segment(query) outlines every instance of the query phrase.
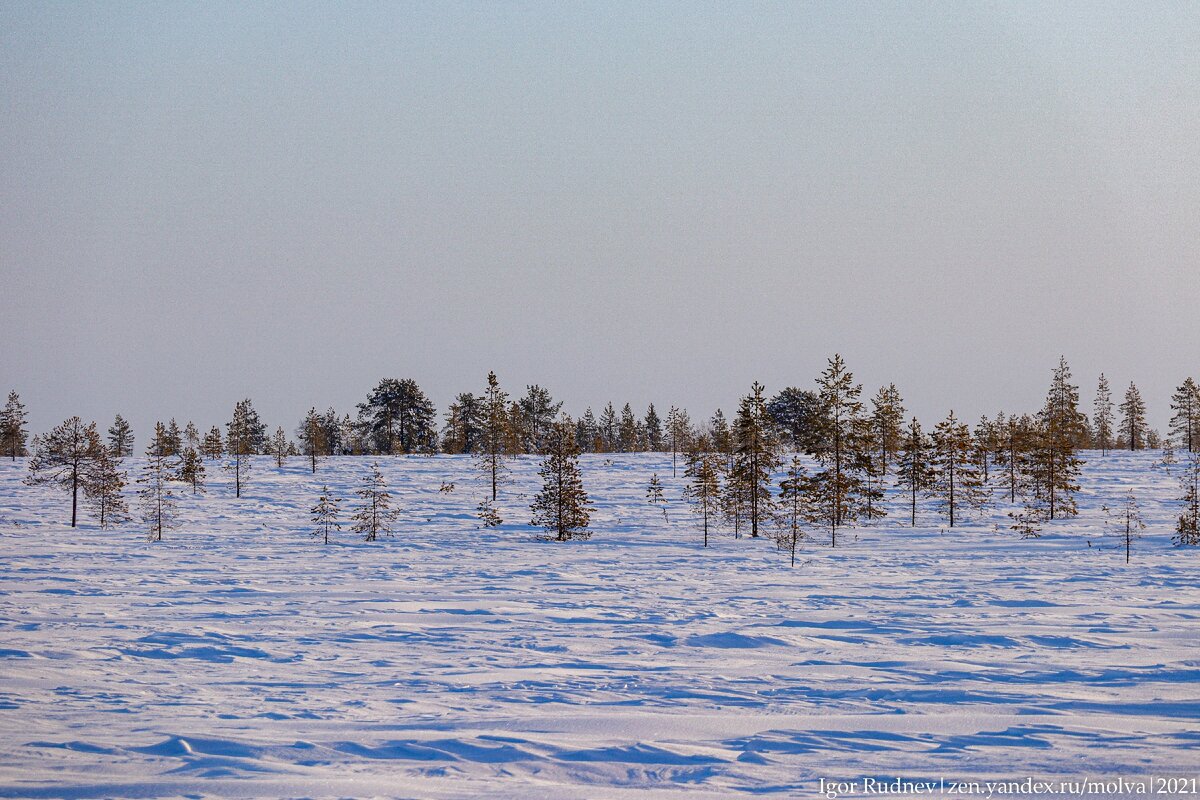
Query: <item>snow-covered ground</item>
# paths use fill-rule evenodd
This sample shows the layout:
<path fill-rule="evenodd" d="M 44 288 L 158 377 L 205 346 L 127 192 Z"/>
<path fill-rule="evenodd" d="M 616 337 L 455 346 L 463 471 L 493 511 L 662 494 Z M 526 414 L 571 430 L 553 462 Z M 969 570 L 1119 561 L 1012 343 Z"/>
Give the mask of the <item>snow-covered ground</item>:
<path fill-rule="evenodd" d="M 716 536 L 706 551 L 666 455 L 585 456 L 584 481 L 596 504 L 590 542 L 539 542 L 527 524 L 538 461 L 521 458 L 499 505 L 506 525 L 481 531 L 473 514 L 484 493 L 467 458 L 441 456 L 380 459 L 403 511 L 395 537 L 367 544 L 344 532 L 328 548 L 308 534 L 307 510 L 326 481 L 353 506 L 352 492 L 370 459 L 326 459 L 314 477 L 300 458 L 281 469 L 259 458 L 246 496 L 236 501 L 226 477 L 210 465 L 209 496 L 184 499 L 182 527 L 154 545 L 133 524 L 117 531 L 65 527 L 68 502 L 47 487 L 24 487 L 25 462 L 0 461 L 0 796 L 58 797 L 267 796 L 566 798 L 812 796 L 822 779 L 1196 775 L 1200 761 L 1200 553 L 1169 544 L 1178 485 L 1156 463 L 1158 453 L 1087 455 L 1079 518 L 1052 526 L 1040 540 L 1021 540 L 1007 528 L 1004 505 L 952 532 L 924 509 L 924 527 L 906 528 L 902 511 L 869 527 L 853 529 L 831 550 L 825 536 L 804 543 L 795 569 L 771 541 Z M 1149 528 L 1127 567 L 1115 540 L 1104 535 L 1102 503 L 1119 501 L 1126 487 L 1136 488 Z M 670 518 L 644 500 L 652 471 L 665 480 Z"/>

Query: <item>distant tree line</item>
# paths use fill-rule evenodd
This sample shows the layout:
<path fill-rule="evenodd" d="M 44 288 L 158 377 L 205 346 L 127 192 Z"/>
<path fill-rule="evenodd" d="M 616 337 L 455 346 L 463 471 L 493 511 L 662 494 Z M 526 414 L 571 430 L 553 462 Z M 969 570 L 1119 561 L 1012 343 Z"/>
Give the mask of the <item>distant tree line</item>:
<path fill-rule="evenodd" d="M 1025 536 L 1036 536 L 1047 522 L 1075 515 L 1082 450 L 1166 448 L 1173 460 L 1175 445 L 1189 455 L 1189 475 L 1200 470 L 1200 385 L 1188 377 L 1171 396 L 1171 431 L 1165 438 L 1146 424 L 1146 404 L 1132 382 L 1117 405 L 1105 376 L 1100 376 L 1090 417 L 1081 410 L 1080 395 L 1065 358 L 1054 368 L 1044 405 L 1034 412 L 986 415 L 972 428 L 951 412 L 928 433 L 905 409 L 899 389 L 889 384 L 867 399 L 841 357 L 834 355 L 811 389 L 787 387 L 771 397 L 755 382 L 730 421 L 720 409 L 700 424 L 674 405 L 661 417 L 652 403 L 641 416 L 626 402 L 619 412 L 611 401 L 572 420 L 544 386 L 533 384 L 513 400 L 491 372 L 482 391 L 458 393 L 439 422 L 435 406 L 412 379 L 383 379 L 351 413 L 311 408 L 289 436 L 281 426 L 271 435 L 248 397 L 235 404 L 230 420 L 203 433 L 192 423 L 158 422 L 145 451 L 149 460 L 140 479 L 143 517 L 151 508 L 158 537 L 173 524 L 173 483 L 185 483 L 194 495 L 204 492 L 206 461 L 222 460 L 239 498 L 257 455 L 269 455 L 281 466 L 288 457 L 302 456 L 314 474 L 322 457 L 351 455 L 380 456 L 446 453 L 471 455 L 488 488 L 478 513 L 487 526 L 502 524 L 495 504 L 507 479 L 507 459 L 524 454 L 543 455 L 543 488 L 532 504 L 533 522 L 562 540 L 585 534 L 589 504 L 576 463 L 580 453 L 671 452 L 673 473 L 683 465 L 688 497 L 697 509 L 706 544 L 711 526 L 728 525 L 735 537 L 772 535 L 793 553 L 807 531 L 825 528 L 834 547 L 842 528 L 885 516 L 885 493 L 904 498 L 908 524 L 917 525 L 919 500 L 931 498 L 948 526 L 954 527 L 1001 491 L 1013 506 L 1011 526 Z M 75 526 L 81 501 L 94 510 L 103 528 L 130 519 L 121 494 L 126 478 L 119 463 L 134 452 L 134 433 L 125 419 L 117 415 L 103 442 L 95 425 L 74 417 L 33 440 L 28 482 L 57 485 L 71 497 L 71 524 Z M 0 452 L 12 459 L 30 454 L 26 411 L 14 390 L 0 413 Z M 1185 491 L 1177 541 L 1196 544 L 1196 479 Z M 355 524 L 371 540 L 390 529 L 386 501 L 381 514 Z M 332 529 L 338 501 L 326 491 L 321 502 L 323 536 Z M 387 497 L 379 476 L 372 497 Z"/>

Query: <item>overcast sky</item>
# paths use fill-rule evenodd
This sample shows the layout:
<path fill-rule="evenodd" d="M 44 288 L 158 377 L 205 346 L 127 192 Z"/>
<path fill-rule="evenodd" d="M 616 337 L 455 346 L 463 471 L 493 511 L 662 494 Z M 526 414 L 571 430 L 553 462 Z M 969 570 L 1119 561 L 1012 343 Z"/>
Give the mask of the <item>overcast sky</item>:
<path fill-rule="evenodd" d="M 0 10 L 0 389 L 20 391 L 37 432 L 74 413 L 106 424 L 119 411 L 144 430 L 157 417 L 223 423 L 237 398 L 252 397 L 267 423 L 293 428 L 310 405 L 350 410 L 381 377 L 414 377 L 442 410 L 456 392 L 482 389 L 489 368 L 514 392 L 535 381 L 548 387 L 573 415 L 605 401 L 685 405 L 698 418 L 733 406 L 752 381 L 807 387 L 836 350 L 868 390 L 895 381 L 910 408 L 931 423 L 952 407 L 963 416 L 1039 406 L 1060 352 L 1069 358 L 1089 412 L 1097 374 L 1106 371 L 1117 395 L 1136 380 L 1151 406 L 1151 424 L 1165 427 L 1170 390 L 1200 372 L 1200 4 L 1008 3 L 324 3 L 3 3 Z"/>

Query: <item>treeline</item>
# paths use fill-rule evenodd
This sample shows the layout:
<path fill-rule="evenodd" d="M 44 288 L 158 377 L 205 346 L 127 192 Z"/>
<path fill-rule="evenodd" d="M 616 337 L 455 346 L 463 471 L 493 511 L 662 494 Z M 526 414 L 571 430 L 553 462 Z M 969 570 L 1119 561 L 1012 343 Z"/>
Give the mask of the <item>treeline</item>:
<path fill-rule="evenodd" d="M 1170 435 L 1164 438 L 1146 424 L 1146 405 L 1133 383 L 1115 405 L 1105 375 L 1099 378 L 1091 416 L 1082 411 L 1079 390 L 1064 358 L 1054 370 L 1046 400 L 1038 411 L 983 416 L 973 428 L 951 412 L 927 434 L 917 417 L 909 417 L 895 385 L 880 388 L 868 401 L 840 356 L 834 356 L 812 389 L 786 388 L 770 398 L 756 382 L 730 421 L 720 409 L 698 424 L 683 409 L 671 406 L 662 418 L 652 404 L 639 417 L 627 402 L 619 412 L 608 402 L 597 417 L 589 407 L 577 420 L 568 417 L 546 389 L 534 384 L 513 400 L 491 372 L 482 391 L 460 393 L 445 412 L 439 431 L 436 409 L 414 380 L 384 379 L 358 404 L 355 415 L 311 408 L 294 430 L 294 442 L 282 426 L 271 435 L 248 398 L 236 403 L 230 421 L 203 434 L 194 424 L 157 423 L 146 452 L 163 481 L 187 482 L 194 493 L 203 491 L 206 460 L 224 459 L 239 497 L 256 455 L 269 454 L 281 465 L 288 456 L 305 455 L 314 474 L 322 457 L 338 455 L 473 454 L 490 490 L 478 509 L 485 523 L 499 518 L 494 506 L 506 474 L 505 459 L 524 454 L 541 454 L 559 488 L 544 495 L 572 498 L 581 508 L 534 508 L 536 524 L 557 520 L 556 538 L 569 538 L 560 521 L 574 517 L 586 522 L 586 498 L 574 461 L 580 453 L 671 452 L 673 472 L 685 464 L 688 489 L 707 540 L 710 523 L 722 522 L 753 538 L 768 530 L 793 548 L 806 529 L 826 528 L 835 547 L 840 528 L 884 516 L 886 492 L 906 498 L 908 522 L 916 526 L 919 499 L 933 498 L 951 528 L 1000 492 L 1014 505 L 1012 528 L 1034 537 L 1046 522 L 1075 515 L 1081 450 L 1164 448 L 1164 461 L 1175 462 L 1175 445 L 1191 454 L 1188 468 L 1200 475 L 1200 386 L 1190 377 L 1173 393 Z M 134 451 L 134 436 L 127 422 L 118 414 L 103 444 L 95 425 L 73 418 L 33 441 L 30 482 L 58 484 L 71 493 L 73 526 L 80 494 L 95 507 L 103 525 L 127 513 L 119 503 L 123 475 L 115 466 Z M 0 446 L 13 457 L 26 454 L 25 410 L 13 391 L 0 418 Z M 1184 496 L 1187 512 L 1179 522 L 1179 542 L 1196 544 L 1196 498 Z"/>

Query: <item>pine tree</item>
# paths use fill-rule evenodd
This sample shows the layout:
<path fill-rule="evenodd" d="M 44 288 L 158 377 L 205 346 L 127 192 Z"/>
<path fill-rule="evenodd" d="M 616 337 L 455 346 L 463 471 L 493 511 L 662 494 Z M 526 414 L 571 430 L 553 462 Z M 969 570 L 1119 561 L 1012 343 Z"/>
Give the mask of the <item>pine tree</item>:
<path fill-rule="evenodd" d="M 1107 513 L 1106 527 L 1114 529 L 1125 550 L 1126 563 L 1130 563 L 1132 544 L 1139 537 L 1146 526 L 1140 515 L 1140 509 L 1133 491 L 1129 489 L 1120 508 L 1115 512 L 1106 505 L 1101 508 Z"/>
<path fill-rule="evenodd" d="M 663 437 L 662 422 L 657 414 L 652 402 L 648 407 L 644 420 L 644 424 L 646 443 L 646 450 L 653 452 L 661 452 L 663 449 Z"/>
<path fill-rule="evenodd" d="M 479 447 L 476 459 L 477 467 L 490 485 L 492 503 L 497 500 L 499 486 L 505 482 L 507 473 L 506 459 L 510 456 L 507 407 L 508 395 L 499 386 L 495 372 L 489 371 L 487 378 L 487 388 L 483 396 Z"/>
<path fill-rule="evenodd" d="M 1070 383 L 1071 373 L 1064 357 L 1060 357 L 1059 366 L 1054 370 L 1051 387 L 1030 444 L 1035 476 L 1047 502 L 1049 519 L 1076 514 L 1074 493 L 1078 491 L 1077 483 L 1081 462 L 1076 456 L 1076 448 L 1087 445 L 1087 419 L 1078 409 L 1079 402 L 1078 387 Z"/>
<path fill-rule="evenodd" d="M 527 394 L 516 403 L 520 410 L 521 428 L 524 438 L 522 443 L 524 451 L 530 453 L 543 453 L 548 439 L 562 406 L 562 402 L 554 402 L 549 391 L 537 384 L 527 386 Z"/>
<path fill-rule="evenodd" d="M 1188 457 L 1180 481 L 1183 493 L 1184 508 L 1177 521 L 1176 532 L 1173 540 L 1178 546 L 1200 546 L 1200 452 L 1191 452 Z"/>
<path fill-rule="evenodd" d="M 734 449 L 734 442 L 732 433 L 725 416 L 722 410 L 718 408 L 714 413 L 709 424 L 709 434 L 713 452 L 725 455 L 730 466 L 732 465 L 732 457 Z"/>
<path fill-rule="evenodd" d="M 392 536 L 392 527 L 398 511 L 391 506 L 391 497 L 386 481 L 379 468 L 378 463 L 374 463 L 370 473 L 363 478 L 361 488 L 355 492 L 362 499 L 362 504 L 353 516 L 352 531 L 363 534 L 365 541 L 376 541 L 380 533 Z"/>
<path fill-rule="evenodd" d="M 207 458 L 214 460 L 220 459 L 224 454 L 224 445 L 219 427 L 215 425 L 204 438 L 201 448 L 202 454 Z"/>
<path fill-rule="evenodd" d="M 932 434 L 932 462 L 935 472 L 931 493 L 939 502 L 940 507 L 948 513 L 949 527 L 954 527 L 959 510 L 965 508 L 979 509 L 985 504 L 986 496 L 982 479 L 971 458 L 973 444 L 971 434 L 967 426 L 958 421 L 952 410 L 946 419 L 937 425 Z"/>
<path fill-rule="evenodd" d="M 544 483 L 531 505 L 533 516 L 531 524 L 543 528 L 553 535 L 555 540 L 586 539 L 591 535 L 588 529 L 591 503 L 584 489 L 578 465 L 579 452 L 575 442 L 573 424 L 568 416 L 552 425 L 546 445 L 546 455 L 538 472 Z"/>
<path fill-rule="evenodd" d="M 1174 413 L 1171 420 L 1171 431 L 1182 449 L 1192 452 L 1200 451 L 1200 385 L 1189 376 L 1173 395 L 1171 408 Z"/>
<path fill-rule="evenodd" d="M 777 444 L 773 436 L 772 423 L 766 411 L 762 385 L 755 381 L 749 394 L 742 398 L 733 428 L 734 442 L 734 459 L 727 483 L 738 496 L 745 508 L 752 538 L 758 538 L 760 526 L 773 514 L 775 503 L 771 490 L 773 470 L 778 466 Z"/>
<path fill-rule="evenodd" d="M 360 419 L 374 452 L 380 454 L 436 452 L 435 409 L 417 383 L 410 379 L 383 379 L 359 407 Z"/>
<path fill-rule="evenodd" d="M 599 421 L 600 439 L 603 446 L 597 452 L 615 452 L 619 446 L 618 421 L 617 414 L 610 400 L 602 411 Z"/>
<path fill-rule="evenodd" d="M 169 484 L 172 477 L 172 471 L 168 463 L 168 457 L 152 447 L 147 450 L 147 459 L 138 482 L 142 486 L 138 493 L 142 522 L 148 526 L 148 540 L 152 542 L 162 541 L 164 532 L 176 528 L 178 524 L 176 497 Z"/>
<path fill-rule="evenodd" d="M 997 434 L 994 424 L 984 414 L 975 428 L 972 446 L 972 457 L 982 476 L 982 480 L 985 485 L 989 483 L 990 477 L 989 469 L 990 465 L 990 456 L 997 448 L 996 442 Z"/>
<path fill-rule="evenodd" d="M 323 544 L 328 545 L 331 531 L 336 530 L 341 531 L 341 526 L 339 519 L 341 498 L 335 497 L 330 493 L 328 486 L 324 484 L 316 505 L 310 509 L 311 518 L 314 525 L 311 535 L 323 537 Z"/>
<path fill-rule="evenodd" d="M 233 417 L 227 425 L 227 444 L 228 460 L 223 469 L 233 475 L 235 483 L 235 497 L 240 498 L 242 486 L 245 478 L 252 469 L 251 455 L 254 451 L 254 441 L 257 434 L 258 416 L 253 411 L 250 400 L 246 399 L 235 404 Z"/>
<path fill-rule="evenodd" d="M 1130 451 L 1134 451 L 1144 449 L 1146 445 L 1147 426 L 1145 417 L 1146 407 L 1135 384 L 1132 381 L 1125 395 L 1125 401 L 1119 405 L 1122 416 L 1121 427 L 1121 435 Z"/>
<path fill-rule="evenodd" d="M 901 446 L 902 433 L 905 411 L 900 393 L 893 383 L 888 386 L 880 388 L 872 400 L 871 426 L 872 430 L 872 437 L 878 448 L 879 456 L 878 466 L 880 475 L 887 475 L 888 465 L 894 461 Z"/>
<path fill-rule="evenodd" d="M 449 454 L 468 454 L 475 453 L 479 446 L 483 422 L 482 417 L 484 413 L 482 399 L 469 392 L 459 394 L 447 409 L 442 436 L 442 451 Z"/>
<path fill-rule="evenodd" d="M 95 512 L 101 529 L 111 528 L 130 520 L 130 513 L 122 493 L 125 486 L 126 475 L 119 470 L 119 462 L 106 447 L 98 447 L 95 458 L 89 466 L 90 473 L 84 485 L 85 499 Z"/>
<path fill-rule="evenodd" d="M 1113 413 L 1113 405 L 1108 380 L 1102 372 L 1099 378 L 1094 404 L 1093 425 L 1096 445 L 1105 456 L 1112 447 L 1114 418 Z"/>
<path fill-rule="evenodd" d="M 832 546 L 836 547 L 837 529 L 857 518 L 864 489 L 860 465 L 856 463 L 856 455 L 864 447 L 861 438 L 863 405 L 859 399 L 862 389 L 861 384 L 855 384 L 840 355 L 836 355 L 828 361 L 828 367 L 818 380 L 818 393 L 821 403 L 821 446 L 815 455 L 822 469 L 813 476 L 812 490 L 819 503 L 823 517 L 830 527 Z"/>
<path fill-rule="evenodd" d="M 86 491 L 95 472 L 95 463 L 104 449 L 94 423 L 85 423 L 78 417 L 71 417 L 43 436 L 34 437 L 34 453 L 29 462 L 29 474 L 26 480 L 29 485 L 51 484 L 71 494 L 71 528 L 76 527 L 79 495 L 81 490 Z"/>
<path fill-rule="evenodd" d="M 576 424 L 576 441 L 581 453 L 598 452 L 602 447 L 599 437 L 599 428 L 591 407 L 588 407 Z"/>
<path fill-rule="evenodd" d="M 0 453 L 8 456 L 15 461 L 16 457 L 27 455 L 26 443 L 27 439 L 27 431 L 25 427 L 27 420 L 27 414 L 17 392 L 13 390 L 8 395 L 5 407 L 0 413 Z"/>
<path fill-rule="evenodd" d="M 274 457 L 278 468 L 282 468 L 286 459 L 291 451 L 291 447 L 285 431 L 282 427 L 278 427 L 270 442 L 270 452 Z"/>
<path fill-rule="evenodd" d="M 169 422 L 160 438 L 160 445 L 162 448 L 162 454 L 168 456 L 177 456 L 182 448 L 182 433 L 175 419 L 173 417 Z"/>
<path fill-rule="evenodd" d="M 667 434 L 670 444 L 672 459 L 672 477 L 677 477 L 677 454 L 684 451 L 687 446 L 691 425 L 690 418 L 686 411 L 672 405 L 669 409 L 667 419 Z"/>
<path fill-rule="evenodd" d="M 178 480 L 191 484 L 193 491 L 193 495 L 205 493 L 206 469 L 202 458 L 197 450 L 191 446 L 186 446 L 180 455 L 177 474 Z"/>
<path fill-rule="evenodd" d="M 312 475 L 316 472 L 318 456 L 327 453 L 328 443 L 326 436 L 326 427 L 323 423 L 322 419 L 312 406 L 297 430 L 297 437 L 301 444 L 301 453 L 309 458 Z"/>
<path fill-rule="evenodd" d="M 926 494 L 932 490 L 936 475 L 932 459 L 931 446 L 928 436 L 924 434 L 917 418 L 913 417 L 903 436 L 901 453 L 897 461 L 897 484 L 910 496 L 911 514 L 911 526 L 915 527 L 918 497 Z"/>
<path fill-rule="evenodd" d="M 113 425 L 108 429 L 109 449 L 110 455 L 117 459 L 133 456 L 134 436 L 130 425 L 121 415 L 116 414 Z"/>
<path fill-rule="evenodd" d="M 477 505 L 477 515 L 485 528 L 490 528 L 497 527 L 503 523 L 502 517 L 493 502 L 485 498 Z"/>
<path fill-rule="evenodd" d="M 688 482 L 684 492 L 696 511 L 701 517 L 703 536 L 703 546 L 707 548 L 710 521 L 717 512 L 721 494 L 719 461 L 717 456 L 698 448 L 688 455 L 685 476 Z"/>
<path fill-rule="evenodd" d="M 653 473 L 647 489 L 647 501 L 652 505 L 666 502 L 663 492 L 663 486 L 656 473 Z"/>
<path fill-rule="evenodd" d="M 190 419 L 184 429 L 183 442 L 185 448 L 188 447 L 198 451 L 201 443 L 200 435 L 198 430 L 193 422 Z"/>
<path fill-rule="evenodd" d="M 779 547 L 790 547 L 790 565 L 794 567 L 798 540 L 804 536 L 803 523 L 811 520 L 813 516 L 809 503 L 811 491 L 806 471 L 798 455 L 794 455 L 784 477 L 780 482 L 780 503 L 784 513 L 782 531 L 786 534 L 776 540 Z"/>
<path fill-rule="evenodd" d="M 767 409 L 776 427 L 793 451 L 814 454 L 820 448 L 821 434 L 820 428 L 821 408 L 820 399 L 815 392 L 788 386 L 767 403 Z"/>

